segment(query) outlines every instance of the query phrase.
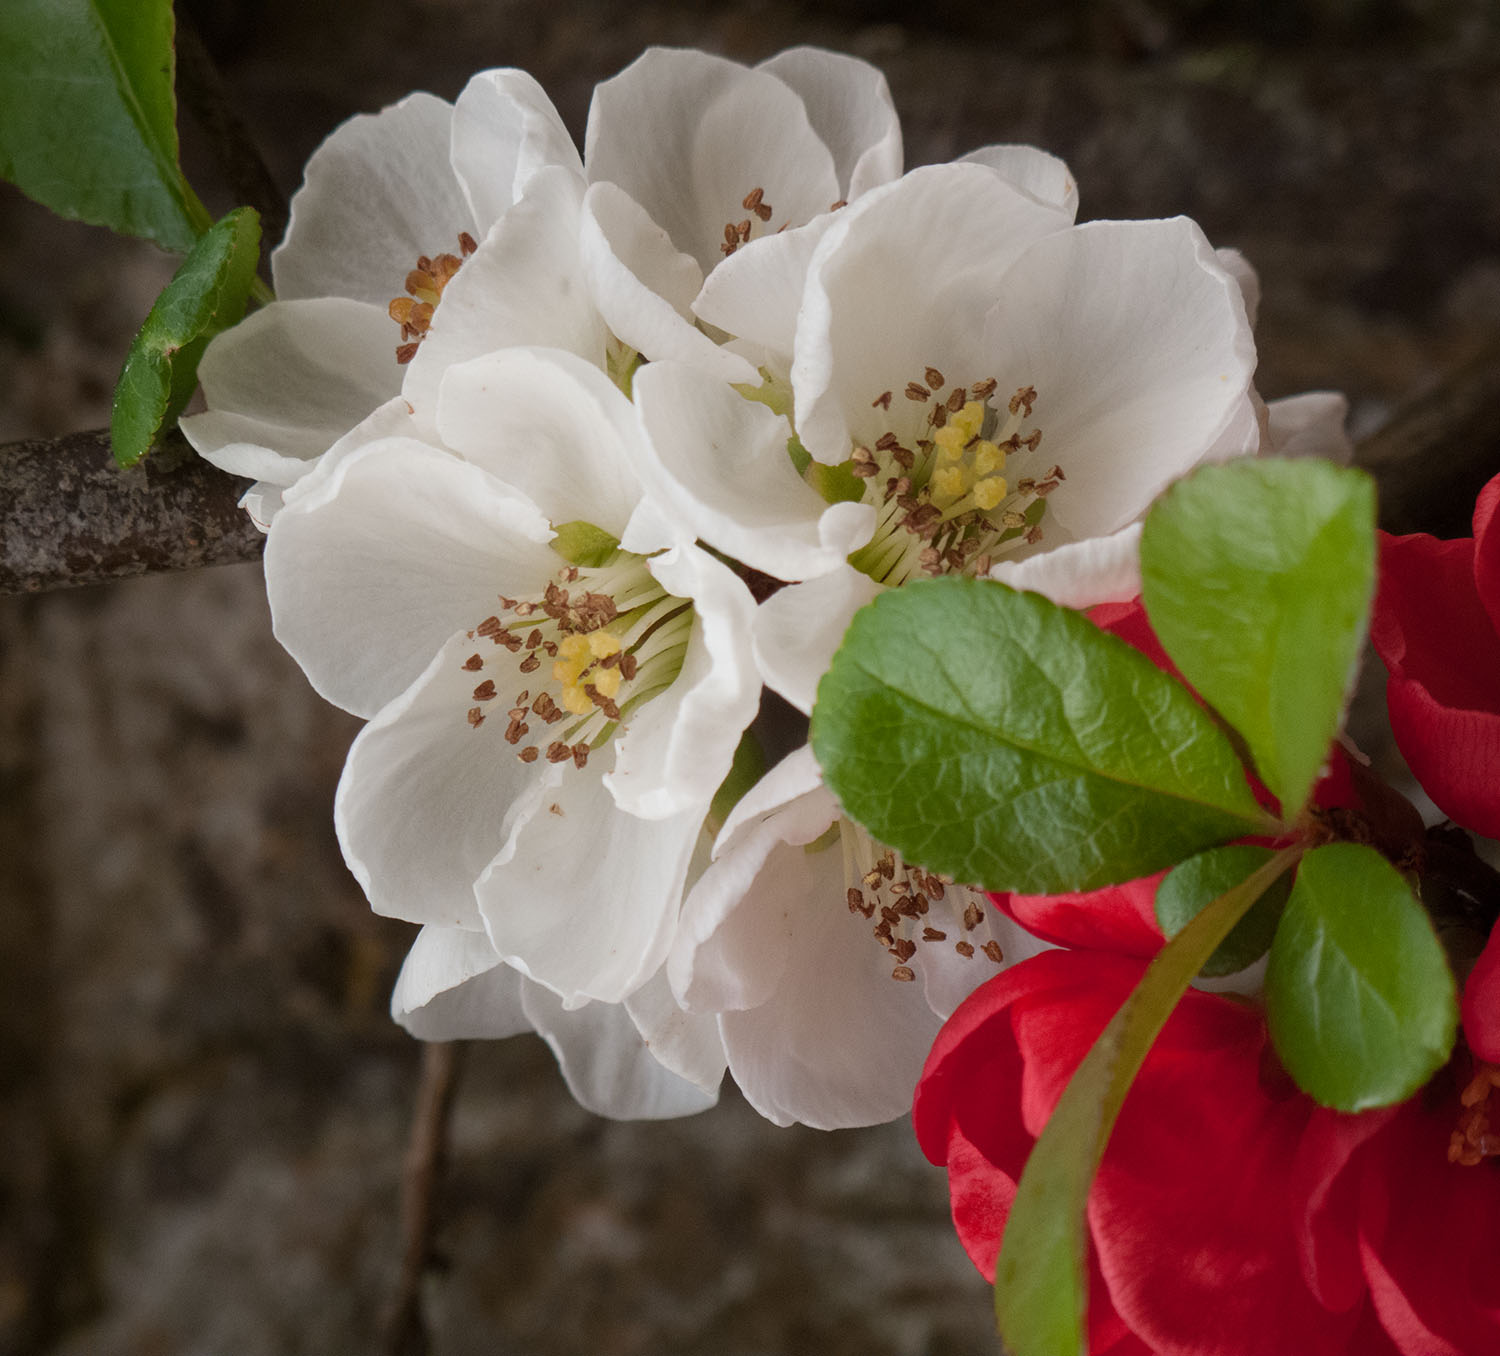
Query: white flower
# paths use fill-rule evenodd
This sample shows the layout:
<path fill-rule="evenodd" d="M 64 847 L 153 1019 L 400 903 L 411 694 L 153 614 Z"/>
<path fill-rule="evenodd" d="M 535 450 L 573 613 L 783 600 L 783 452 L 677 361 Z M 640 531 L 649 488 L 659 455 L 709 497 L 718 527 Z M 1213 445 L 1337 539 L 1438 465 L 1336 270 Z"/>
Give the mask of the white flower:
<path fill-rule="evenodd" d="M 1261 413 L 1250 386 L 1255 354 L 1240 288 L 1190 221 L 1072 224 L 1069 177 L 1029 175 L 1029 190 L 991 162 L 919 169 L 837 214 L 808 260 L 793 328 L 761 332 L 771 381 L 750 415 L 706 394 L 690 372 L 641 373 L 637 398 L 651 439 L 651 481 L 711 545 L 733 540 L 754 566 L 799 582 L 777 592 L 756 612 L 755 651 L 765 680 L 806 713 L 852 614 L 880 590 L 924 574 L 989 574 L 1001 559 L 1030 576 L 1089 603 L 1101 592 L 1135 595 L 1135 525 L 1161 487 L 1203 459 L 1256 450 Z M 668 970 L 678 997 L 691 1011 L 717 1011 L 731 1070 L 751 1101 L 770 1118 L 832 1127 L 889 1118 L 904 1111 L 936 1024 L 995 969 L 1040 947 L 971 890 L 911 866 L 842 817 L 806 748 L 785 759 L 740 806 L 715 845 L 714 863 L 690 893 Z M 772 531 L 734 478 L 695 469 L 691 447 L 770 446 L 793 430 L 773 412 L 776 370 L 789 372 L 787 407 L 800 443 L 824 467 L 846 462 L 861 502 L 830 505 L 807 493 Z M 713 323 L 743 331 L 754 293 L 747 260 L 742 291 L 716 295 Z M 867 527 L 846 564 L 827 546 L 858 509 Z M 1012 167 L 1047 163 L 1016 154 Z"/>
<path fill-rule="evenodd" d="M 690 307 L 714 262 L 784 226 L 801 224 L 901 171 L 900 133 L 883 77 L 865 62 L 811 49 L 793 49 L 752 70 L 700 52 L 654 49 L 596 91 L 582 160 L 541 87 L 520 70 L 476 74 L 453 106 L 423 93 L 343 125 L 314 153 L 293 204 L 288 235 L 271 259 L 278 300 L 213 341 L 199 370 L 210 411 L 183 422 L 198 452 L 226 470 L 257 479 L 245 505 L 263 527 L 276 514 L 282 491 L 341 441 L 365 442 L 412 414 L 427 433 L 446 367 L 510 345 L 559 347 L 623 375 L 637 355 L 689 362 L 723 380 L 755 380 L 754 367 L 698 328 Z"/>
<path fill-rule="evenodd" d="M 620 1119 L 653 1119 L 693 1114 L 714 1105 L 725 1068 L 723 1049 L 713 1019 L 688 1015 L 675 1003 L 661 970 L 620 1004 L 591 1003 L 570 1010 L 555 994 L 502 963 L 484 933 L 429 925 L 419 934 L 403 966 L 392 997 L 392 1016 L 414 1035 L 423 1040 L 498 1039 L 533 1030 L 548 1041 L 574 1099 L 591 1112 Z"/>
<path fill-rule="evenodd" d="M 630 404 L 601 372 L 568 353 L 512 348 L 449 369 L 440 388 L 435 420 L 444 448 L 401 436 L 345 448 L 291 488 L 267 540 L 266 575 L 277 635 L 325 698 L 371 720 L 350 751 L 334 812 L 344 856 L 378 912 L 449 928 L 484 929 L 498 957 L 554 991 L 568 1006 L 625 998 L 657 971 L 670 945 L 691 855 L 712 796 L 759 701 L 746 641 L 753 602 L 728 568 L 691 545 L 649 558 L 616 549 L 642 499 L 635 471 L 641 437 Z"/>

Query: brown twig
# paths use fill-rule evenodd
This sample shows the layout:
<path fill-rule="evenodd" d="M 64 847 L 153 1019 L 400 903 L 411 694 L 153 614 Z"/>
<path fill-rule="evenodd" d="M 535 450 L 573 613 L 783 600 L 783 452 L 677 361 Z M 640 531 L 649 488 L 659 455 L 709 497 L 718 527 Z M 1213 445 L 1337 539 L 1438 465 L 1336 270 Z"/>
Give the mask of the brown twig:
<path fill-rule="evenodd" d="M 385 1356 L 427 1356 L 430 1344 L 422 1307 L 421 1282 L 430 1262 L 435 1221 L 433 1198 L 442 1174 L 446 1153 L 448 1124 L 456 1088 L 459 1047 L 457 1043 L 426 1043 L 423 1051 L 412 1130 L 403 1167 L 401 1206 L 403 1257 L 398 1287 L 384 1325 L 382 1350 Z"/>
<path fill-rule="evenodd" d="M 236 503 L 248 483 L 229 476 L 197 458 L 180 434 L 169 435 L 162 450 L 134 469 L 121 469 L 112 459 L 107 431 L 99 431 L 0 445 L 0 594 L 32 592 L 99 583 L 124 577 L 258 559 L 265 541 Z"/>

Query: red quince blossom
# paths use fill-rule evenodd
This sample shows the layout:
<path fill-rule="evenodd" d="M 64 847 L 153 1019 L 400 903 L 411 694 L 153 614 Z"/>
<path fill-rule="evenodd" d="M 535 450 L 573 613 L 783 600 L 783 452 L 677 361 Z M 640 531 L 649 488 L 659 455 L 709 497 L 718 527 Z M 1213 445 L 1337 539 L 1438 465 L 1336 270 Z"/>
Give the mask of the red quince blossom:
<path fill-rule="evenodd" d="M 1463 1055 L 1401 1107 L 1350 1116 L 1320 1108 L 1293 1087 L 1274 1059 L 1260 1011 L 1236 999 L 1190 991 L 1166 1025 L 1125 1104 L 1090 1197 L 1089 1218 L 1094 1245 L 1089 1348 L 1095 1353 L 1185 1356 L 1483 1356 L 1500 1350 L 1500 1159 L 1482 1156 L 1472 1167 L 1457 1160 L 1456 1128 L 1500 1118 L 1495 1072 L 1482 1065 L 1472 1080 Z M 930 1160 L 948 1167 L 955 1225 L 975 1265 L 991 1277 L 1005 1220 L 1026 1156 L 1081 1059 L 1145 970 L 1143 959 L 1094 951 L 1055 951 L 1024 961 L 975 992 L 944 1027 L 919 1084 L 914 1111 L 917 1134 Z"/>

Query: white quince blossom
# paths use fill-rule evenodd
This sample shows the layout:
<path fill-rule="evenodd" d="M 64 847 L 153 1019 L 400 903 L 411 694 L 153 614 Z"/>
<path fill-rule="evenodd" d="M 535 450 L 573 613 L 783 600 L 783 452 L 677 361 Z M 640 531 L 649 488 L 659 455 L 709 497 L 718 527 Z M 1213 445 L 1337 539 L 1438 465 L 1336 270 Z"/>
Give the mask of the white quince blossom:
<path fill-rule="evenodd" d="M 671 942 L 690 861 L 712 797 L 759 702 L 747 642 L 753 603 L 741 580 L 709 554 L 689 544 L 646 558 L 617 546 L 641 504 L 639 430 L 631 405 L 602 372 L 567 352 L 511 348 L 448 369 L 436 403 L 437 446 L 411 436 L 380 437 L 332 455 L 290 489 L 269 533 L 265 566 L 276 634 L 326 699 L 370 720 L 349 752 L 334 813 L 343 854 L 377 912 L 441 927 L 484 931 L 497 958 L 554 992 L 567 1008 L 632 995 L 660 968 Z"/>
<path fill-rule="evenodd" d="M 838 213 L 807 260 L 800 307 L 758 333 L 770 382 L 739 408 L 683 368 L 641 372 L 636 393 L 653 463 L 649 479 L 708 542 L 792 583 L 756 611 L 756 656 L 766 682 L 806 713 L 853 613 L 882 589 L 922 575 L 1015 573 L 1029 587 L 1039 578 L 1077 605 L 1138 593 L 1137 524 L 1154 496 L 1199 461 L 1257 451 L 1264 413 L 1253 392 L 1254 346 L 1241 288 L 1191 221 L 1072 223 L 1071 178 L 1021 153 L 914 171 Z M 668 969 L 676 994 L 689 1011 L 717 1011 L 731 1071 L 750 1101 L 771 1119 L 834 1127 L 887 1119 L 905 1110 L 936 1025 L 991 972 L 1042 947 L 969 888 L 911 865 L 842 816 L 806 747 L 783 760 L 739 806 L 716 843 L 713 863 L 690 893 Z M 739 475 L 700 469 L 688 454 L 694 445 L 770 464 L 791 433 L 818 464 L 845 469 L 856 503 L 830 503 L 778 481 L 777 512 L 749 503 Z M 740 334 L 755 291 L 748 258 L 734 287 L 705 288 L 713 324 Z M 775 391 L 777 370 L 789 373 L 785 394 Z M 858 536 L 847 563 L 836 551 Z"/>
<path fill-rule="evenodd" d="M 716 260 L 785 227 L 799 226 L 901 171 L 900 129 L 881 73 L 852 58 L 802 47 L 750 69 L 700 52 L 653 49 L 595 92 L 582 159 L 552 104 L 530 75 L 502 68 L 473 76 L 454 105 L 422 93 L 344 124 L 314 153 L 293 203 L 288 234 L 271 259 L 277 301 L 213 340 L 199 369 L 209 412 L 184 420 L 183 428 L 201 455 L 227 471 L 256 478 L 245 505 L 263 528 L 279 508 L 282 493 L 333 447 L 395 433 L 408 416 L 430 437 L 435 400 L 447 367 L 505 346 L 530 345 L 565 349 L 623 378 L 638 357 L 688 362 L 721 380 L 754 381 L 754 366 L 702 330 L 690 309 Z"/>

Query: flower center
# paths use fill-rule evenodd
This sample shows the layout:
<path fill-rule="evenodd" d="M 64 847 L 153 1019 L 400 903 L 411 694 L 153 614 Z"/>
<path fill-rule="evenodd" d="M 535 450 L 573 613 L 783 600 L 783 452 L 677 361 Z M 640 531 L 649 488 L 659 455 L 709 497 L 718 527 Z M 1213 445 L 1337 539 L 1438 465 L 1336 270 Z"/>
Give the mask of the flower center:
<path fill-rule="evenodd" d="M 468 635 L 503 652 L 476 650 L 461 666 L 467 673 L 492 672 L 474 687 L 465 719 L 477 731 L 490 719 L 491 703 L 510 692 L 503 738 L 522 762 L 571 762 L 582 769 L 591 752 L 608 743 L 627 721 L 632 711 L 671 684 L 681 670 L 692 627 L 692 603 L 668 594 L 649 573 L 644 557 L 618 551 L 599 567 L 564 566 L 537 597 L 517 599 L 499 596 L 500 611 L 480 621 Z"/>
<path fill-rule="evenodd" d="M 967 937 L 984 921 L 986 904 L 980 892 L 906 863 L 899 854 L 872 841 L 864 831 L 845 818 L 836 825 L 844 857 L 848 910 L 874 922 L 872 935 L 895 963 L 891 977 L 898 982 L 912 982 L 917 976 L 908 962 L 915 956 L 919 945 L 947 945 L 951 940 L 956 953 L 967 960 L 976 957 L 976 947 Z M 994 964 L 1002 964 L 1004 957 L 999 942 L 987 939 L 977 950 Z"/>
<path fill-rule="evenodd" d="M 464 260 L 478 248 L 470 233 L 461 232 L 458 237 L 461 255 L 443 253 L 433 258 L 423 255 L 417 259 L 415 268 L 407 275 L 405 282 L 406 295 L 392 299 L 388 306 L 388 314 L 400 327 L 402 341 L 396 349 L 397 362 L 403 365 L 410 362 L 428 331 L 434 314 L 446 285 L 458 271 Z"/>
<path fill-rule="evenodd" d="M 757 186 L 749 191 L 742 200 L 740 206 L 749 215 L 739 220 L 726 221 L 720 250 L 727 257 L 733 254 L 740 246 L 749 242 L 753 232 L 763 235 L 771 232 L 769 224 L 774 214 L 773 206 L 765 200 L 763 187 Z M 847 205 L 847 201 L 842 199 L 829 205 L 829 211 L 835 211 Z M 777 233 L 785 230 L 794 223 L 789 218 L 776 228 Z"/>
<path fill-rule="evenodd" d="M 1015 546 L 1041 542 L 1045 500 L 1066 477 L 1058 465 L 1039 476 L 1023 476 L 1012 485 L 1004 475 L 1008 458 L 1022 452 L 1035 453 L 1043 437 L 1039 426 L 1026 427 L 1039 396 L 1033 386 L 1021 387 L 1008 400 L 1008 416 L 998 416 L 987 404 L 998 384 L 992 377 L 939 394 L 947 383 L 941 370 L 928 365 L 919 380 L 908 381 L 901 398 L 927 407 L 908 446 L 893 428 L 882 435 L 872 447 L 856 446 L 849 469 L 866 484 L 863 501 L 875 504 L 880 512 L 871 542 L 850 557 L 852 564 L 881 583 L 895 586 L 918 574 L 968 573 L 979 577 L 987 574 L 996 556 Z M 889 389 L 873 400 L 872 406 L 890 412 L 896 397 Z"/>
<path fill-rule="evenodd" d="M 1460 1095 L 1460 1110 L 1457 1127 L 1451 1134 L 1448 1156 L 1450 1162 L 1465 1166 L 1476 1166 L 1488 1157 L 1500 1157 L 1500 1067 L 1476 1060 L 1475 1073 Z"/>

